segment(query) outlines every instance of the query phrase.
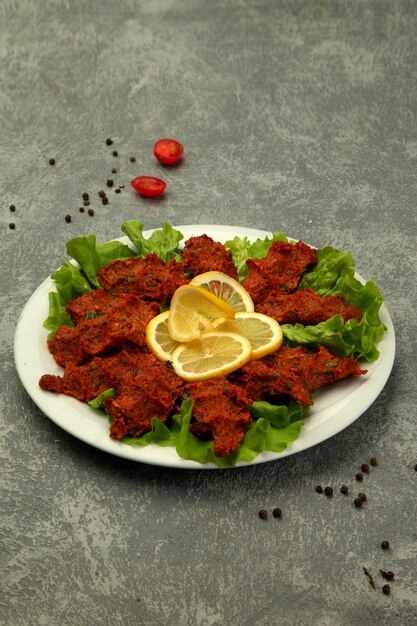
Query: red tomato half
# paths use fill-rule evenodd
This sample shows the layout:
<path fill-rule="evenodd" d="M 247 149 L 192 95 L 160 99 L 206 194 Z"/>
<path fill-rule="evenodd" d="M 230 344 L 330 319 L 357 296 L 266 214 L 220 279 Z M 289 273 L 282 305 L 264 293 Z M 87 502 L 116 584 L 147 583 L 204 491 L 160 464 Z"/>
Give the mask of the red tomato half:
<path fill-rule="evenodd" d="M 160 163 L 166 165 L 173 165 L 177 163 L 181 158 L 183 154 L 183 145 L 179 142 L 173 139 L 166 138 L 158 141 L 154 144 L 154 154 Z"/>
<path fill-rule="evenodd" d="M 149 176 L 139 176 L 131 180 L 131 185 L 137 192 L 143 196 L 150 197 L 155 197 L 160 195 L 164 192 L 166 187 L 166 183 L 161 179 L 155 177 Z"/>

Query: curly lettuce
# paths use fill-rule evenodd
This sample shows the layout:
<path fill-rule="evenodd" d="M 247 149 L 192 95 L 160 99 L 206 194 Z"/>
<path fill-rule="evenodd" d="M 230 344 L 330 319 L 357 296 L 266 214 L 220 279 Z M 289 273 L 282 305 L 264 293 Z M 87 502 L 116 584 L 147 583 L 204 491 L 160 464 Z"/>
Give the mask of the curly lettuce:
<path fill-rule="evenodd" d="M 182 459 L 196 461 L 202 464 L 211 463 L 224 468 L 234 467 L 239 462 L 251 462 L 263 451 L 283 452 L 289 444 L 298 438 L 306 416 L 308 412 L 308 408 L 303 407 L 292 401 L 286 406 L 277 406 L 264 402 L 254 402 L 251 408 L 251 412 L 254 418 L 237 451 L 225 457 L 220 457 L 213 452 L 213 440 L 202 440 L 193 435 L 189 429 L 192 418 L 193 401 L 188 399 L 182 402 L 180 411 L 172 417 L 171 428 L 156 418 L 152 418 L 152 430 L 140 437 L 124 437 L 121 442 L 130 445 L 146 445 L 153 443 L 162 446 L 175 446 L 177 453 Z"/>

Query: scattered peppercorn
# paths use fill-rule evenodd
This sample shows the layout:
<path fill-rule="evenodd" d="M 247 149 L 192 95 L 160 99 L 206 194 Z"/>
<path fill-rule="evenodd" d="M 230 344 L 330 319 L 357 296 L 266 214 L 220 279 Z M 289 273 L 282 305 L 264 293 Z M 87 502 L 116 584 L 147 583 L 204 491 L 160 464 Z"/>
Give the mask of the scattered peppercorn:
<path fill-rule="evenodd" d="M 115 168 L 112 168 L 111 172 L 113 173 L 117 173 L 118 171 L 118 169 L 114 167 Z"/>
<path fill-rule="evenodd" d="M 361 508 L 363 504 L 363 501 L 359 498 L 355 498 L 354 500 L 354 504 L 356 508 Z"/>
<path fill-rule="evenodd" d="M 129 160 L 131 161 L 129 162 L 135 162 L 136 160 L 137 159 L 133 156 L 131 156 Z"/>
<path fill-rule="evenodd" d="M 94 216 L 94 211 L 91 207 L 88 211 L 88 215 L 93 216 Z"/>
<path fill-rule="evenodd" d="M 84 213 L 85 211 L 84 207 L 80 207 L 79 210 L 80 213 Z"/>
<path fill-rule="evenodd" d="M 107 138 L 106 140 L 106 144 L 110 146 L 111 145 L 113 144 L 113 140 L 111 138 Z"/>
<path fill-rule="evenodd" d="M 362 502 L 366 502 L 367 500 L 367 496 L 365 492 L 360 492 L 358 493 L 358 497 L 361 501 L 362 499 Z"/>
<path fill-rule="evenodd" d="M 365 463 L 361 465 L 361 468 L 362 472 L 367 473 L 369 472 L 369 465 L 366 463 Z"/>
<path fill-rule="evenodd" d="M 356 473 L 355 477 L 358 482 L 362 482 L 363 480 L 363 474 L 361 472 L 357 472 L 359 473 Z"/>
<path fill-rule="evenodd" d="M 315 491 L 320 494 L 324 493 L 323 492 L 323 489 L 321 485 L 317 485 L 315 488 Z"/>
<path fill-rule="evenodd" d="M 98 193 L 99 197 L 102 198 L 106 196 L 104 195 L 106 195 L 104 190 L 100 190 Z"/>
<path fill-rule="evenodd" d="M 383 590 L 384 595 L 389 595 L 391 590 L 389 585 L 387 584 L 382 587 L 382 592 Z"/>
<path fill-rule="evenodd" d="M 378 462 L 377 463 L 377 459 L 376 457 L 372 457 L 370 460 L 370 464 L 373 466 L 377 466 Z"/>
<path fill-rule="evenodd" d="M 121 189 L 117 188 L 115 189 L 115 193 L 121 193 Z"/>
<path fill-rule="evenodd" d="M 394 573 L 391 571 L 385 572 L 387 571 L 380 570 L 381 575 L 388 581 L 393 581 L 395 577 Z"/>
<path fill-rule="evenodd" d="M 104 196 L 102 199 L 102 203 L 103 205 L 107 205 L 108 204 L 108 200 L 107 196 Z"/>
<path fill-rule="evenodd" d="M 11 212 L 15 212 L 16 210 L 16 206 L 13 204 L 12 203 L 9 207 L 9 208 Z"/>
<path fill-rule="evenodd" d="M 348 495 L 349 490 L 347 485 L 342 485 L 340 489 L 341 493 L 344 495 Z"/>
<path fill-rule="evenodd" d="M 385 540 L 386 541 L 382 541 L 381 546 L 382 549 L 384 550 L 388 550 L 390 546 L 389 542 Z"/>
<path fill-rule="evenodd" d="M 84 200 L 83 204 L 84 206 L 88 206 L 90 205 L 90 201 L 88 200 Z"/>
<path fill-rule="evenodd" d="M 117 151 L 113 151 L 113 153 L 112 153 L 114 157 L 117 157 L 118 156 L 118 152 Z"/>
<path fill-rule="evenodd" d="M 279 507 L 275 507 L 277 508 L 274 508 L 272 513 L 273 513 L 274 518 L 280 518 L 282 515 L 282 511 Z"/>
<path fill-rule="evenodd" d="M 326 496 L 331 497 L 333 494 L 333 488 L 329 486 L 324 488 L 324 492 Z"/>
<path fill-rule="evenodd" d="M 108 179 L 106 183 L 108 187 L 112 187 L 114 185 L 114 181 L 112 179 Z"/>
<path fill-rule="evenodd" d="M 268 516 L 267 510 L 265 509 L 261 509 L 259 512 L 259 517 L 264 520 L 266 520 Z"/>
<path fill-rule="evenodd" d="M 72 215 L 67 214 L 65 217 L 65 221 L 68 223 L 70 223 L 72 219 L 71 216 Z"/>
<path fill-rule="evenodd" d="M 55 165 L 56 162 L 54 158 L 50 158 L 49 160 L 49 164 L 52 166 Z"/>
<path fill-rule="evenodd" d="M 10 223 L 9 226 L 10 229 L 14 230 L 16 226 L 15 227 L 15 223 Z"/>
<path fill-rule="evenodd" d="M 415 471 L 417 471 L 417 463 L 414 467 Z"/>
<path fill-rule="evenodd" d="M 82 196 L 85 201 L 89 200 L 89 196 L 88 192 L 83 192 Z"/>

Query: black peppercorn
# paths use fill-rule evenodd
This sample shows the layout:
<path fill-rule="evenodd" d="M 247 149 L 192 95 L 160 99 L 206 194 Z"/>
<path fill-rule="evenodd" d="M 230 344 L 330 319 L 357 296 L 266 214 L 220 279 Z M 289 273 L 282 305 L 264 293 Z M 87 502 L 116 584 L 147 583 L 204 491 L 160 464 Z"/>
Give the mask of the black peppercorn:
<path fill-rule="evenodd" d="M 363 474 L 360 472 L 358 472 L 355 476 L 355 477 L 358 482 L 362 482 L 363 480 Z"/>
<path fill-rule="evenodd" d="M 107 196 L 104 196 L 102 199 L 102 203 L 103 205 L 107 205 L 108 204 L 108 200 Z"/>
<path fill-rule="evenodd" d="M 370 464 L 373 466 L 377 466 L 378 463 L 376 457 L 372 457 L 370 460 Z"/>
<path fill-rule="evenodd" d="M 112 179 L 108 179 L 106 183 L 108 187 L 112 187 L 114 185 L 114 181 Z"/>
<path fill-rule="evenodd" d="M 359 498 L 355 498 L 354 500 L 354 504 L 356 508 L 361 508 L 363 504 L 363 501 Z"/>
<path fill-rule="evenodd" d="M 324 492 L 326 496 L 331 497 L 333 494 L 333 488 L 329 486 L 324 488 Z"/>
<path fill-rule="evenodd" d="M 386 541 L 382 541 L 381 546 L 382 549 L 384 550 L 388 550 L 390 546 L 389 542 L 385 540 Z"/>
<path fill-rule="evenodd" d="M 85 211 L 84 207 L 80 207 L 79 210 L 80 213 L 84 213 Z"/>
<path fill-rule="evenodd" d="M 116 167 L 112 168 L 111 172 L 113 173 L 117 173 L 117 171 L 118 171 Z"/>
<path fill-rule="evenodd" d="M 273 513 L 274 518 L 280 518 L 282 515 L 282 511 L 279 507 L 275 507 L 277 508 L 274 508 L 272 513 Z"/>
<path fill-rule="evenodd" d="M 94 211 L 91 207 L 88 211 L 88 215 L 90 216 L 94 216 Z"/>
<path fill-rule="evenodd" d="M 385 572 L 387 571 L 380 570 L 381 575 L 388 581 L 393 581 L 395 577 L 394 573 L 391 571 Z"/>
<path fill-rule="evenodd" d="M 265 509 L 261 509 L 259 512 L 259 517 L 264 520 L 266 520 L 268 516 L 267 510 Z"/>
<path fill-rule="evenodd" d="M 111 145 L 113 144 L 113 140 L 111 138 L 107 138 L 106 140 L 106 144 L 110 146 Z"/>
<path fill-rule="evenodd" d="M 10 229 L 14 230 L 16 226 L 15 227 L 15 223 L 10 223 L 9 226 Z"/>
<path fill-rule="evenodd" d="M 118 152 L 117 151 L 113 151 L 113 153 L 112 153 L 114 157 L 117 157 L 118 156 Z"/>
<path fill-rule="evenodd" d="M 65 221 L 68 223 L 70 223 L 72 219 L 70 215 L 68 213 L 65 217 Z"/>
<path fill-rule="evenodd" d="M 89 199 L 89 194 L 87 192 L 83 192 L 82 196 L 84 201 L 90 200 Z"/>
<path fill-rule="evenodd" d="M 344 495 L 348 495 L 349 490 L 347 485 L 342 485 L 340 489 L 341 493 Z"/>
<path fill-rule="evenodd" d="M 104 190 L 100 190 L 98 193 L 99 197 L 102 198 L 106 196 L 104 195 L 106 195 Z"/>
<path fill-rule="evenodd" d="M 369 472 L 369 465 L 367 463 L 363 463 L 365 464 L 362 464 L 361 468 L 362 472 L 367 473 Z"/>
<path fill-rule="evenodd" d="M 384 595 L 389 595 L 391 590 L 389 585 L 387 584 L 382 587 L 382 592 L 383 590 Z"/>
<path fill-rule="evenodd" d="M 15 212 L 16 208 L 17 207 L 13 204 L 12 203 L 9 207 L 9 208 L 11 212 Z"/>
<path fill-rule="evenodd" d="M 320 494 L 324 493 L 323 492 L 323 489 L 321 485 L 317 485 L 315 488 L 315 491 Z"/>
<path fill-rule="evenodd" d="M 359 492 L 358 497 L 358 498 L 363 501 L 361 502 L 366 502 L 367 500 L 367 496 L 365 492 Z"/>
<path fill-rule="evenodd" d="M 55 165 L 56 162 L 54 158 L 50 158 L 49 160 L 49 164 L 51 165 Z"/>
<path fill-rule="evenodd" d="M 129 162 L 135 162 L 136 160 L 137 159 L 133 156 L 131 156 L 129 160 L 131 161 Z"/>

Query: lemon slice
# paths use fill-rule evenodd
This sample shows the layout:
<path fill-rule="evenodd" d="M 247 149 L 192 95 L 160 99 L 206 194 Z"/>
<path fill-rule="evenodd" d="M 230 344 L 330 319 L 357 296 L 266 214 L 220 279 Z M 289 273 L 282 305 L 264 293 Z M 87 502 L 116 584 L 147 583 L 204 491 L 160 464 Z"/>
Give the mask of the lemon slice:
<path fill-rule="evenodd" d="M 244 287 L 239 282 L 220 271 L 209 271 L 193 278 L 190 282 L 191 285 L 199 286 L 223 300 L 237 311 L 243 311 L 254 312 L 254 304 L 251 297 Z"/>
<path fill-rule="evenodd" d="M 282 345 L 283 337 L 281 328 L 277 321 L 263 314 L 255 312 L 237 312 L 234 320 L 226 319 L 219 319 L 214 321 L 213 325 L 216 330 L 238 333 L 245 337 L 250 341 L 252 349 L 251 359 L 257 359 L 277 350 Z"/>
<path fill-rule="evenodd" d="M 202 331 L 206 328 L 208 323 L 218 318 L 234 319 L 235 314 L 235 310 L 228 304 L 210 292 L 198 286 L 188 284 L 178 288 L 173 295 L 169 311 L 168 322 L 168 331 L 172 339 L 182 342 L 186 342 L 200 337 Z"/>
<path fill-rule="evenodd" d="M 146 341 L 148 346 L 155 356 L 162 361 L 169 361 L 173 352 L 179 344 L 179 342 L 172 339 L 168 330 L 168 321 L 169 311 L 166 311 L 151 319 L 146 328 Z"/>
<path fill-rule="evenodd" d="M 173 352 L 171 362 L 176 373 L 183 379 L 189 382 L 203 381 L 208 379 L 225 375 L 245 364 L 251 357 L 252 349 L 249 340 L 237 333 L 214 330 L 203 333 L 200 338 L 180 345 Z"/>

